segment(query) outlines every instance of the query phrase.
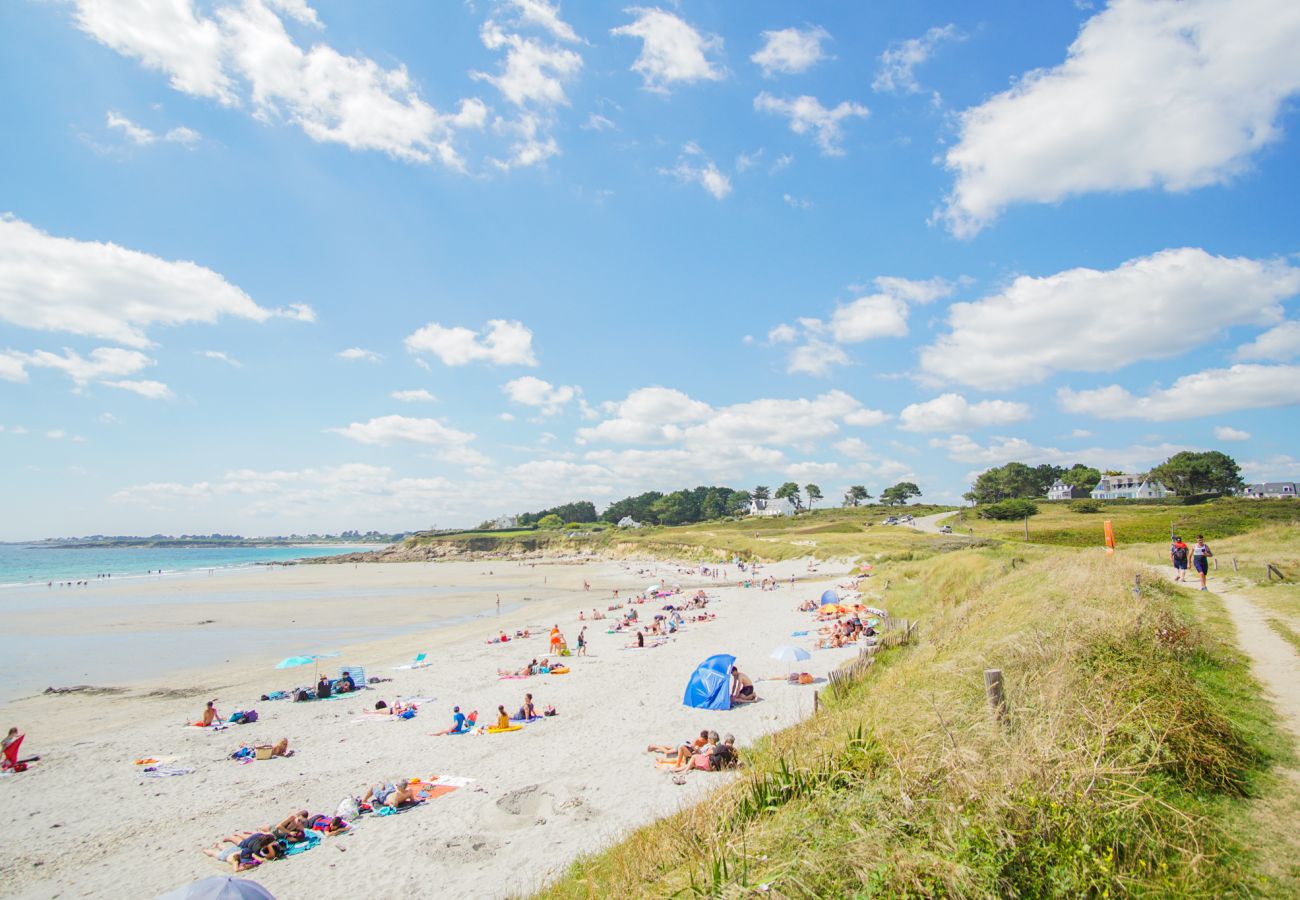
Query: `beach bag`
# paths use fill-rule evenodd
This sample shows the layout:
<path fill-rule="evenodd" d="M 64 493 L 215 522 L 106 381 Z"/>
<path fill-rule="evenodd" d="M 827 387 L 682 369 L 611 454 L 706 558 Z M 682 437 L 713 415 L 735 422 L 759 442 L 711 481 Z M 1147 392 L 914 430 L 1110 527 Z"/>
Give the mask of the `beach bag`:
<path fill-rule="evenodd" d="M 311 697 L 307 690 L 299 688 L 294 697 L 294 702 L 302 702 L 309 701 Z"/>
<path fill-rule="evenodd" d="M 347 797 L 340 802 L 335 813 L 336 817 L 346 820 L 356 818 L 359 814 L 359 805 L 358 800 L 354 797 Z"/>
<path fill-rule="evenodd" d="M 242 724 L 245 720 L 245 713 L 241 711 L 236 711 L 231 714 L 228 719 L 228 724 Z"/>
<path fill-rule="evenodd" d="M 258 714 L 256 710 L 245 711 L 243 722 L 245 724 L 253 723 L 258 721 Z"/>

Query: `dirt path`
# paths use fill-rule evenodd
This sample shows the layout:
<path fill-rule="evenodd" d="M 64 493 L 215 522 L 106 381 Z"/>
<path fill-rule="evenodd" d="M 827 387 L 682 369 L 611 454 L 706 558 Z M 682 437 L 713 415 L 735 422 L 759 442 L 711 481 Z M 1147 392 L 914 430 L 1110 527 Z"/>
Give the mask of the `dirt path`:
<path fill-rule="evenodd" d="M 939 521 L 957 515 L 954 510 L 947 511 L 917 518 L 912 521 L 909 526 L 903 526 L 913 528 L 924 533 L 932 533 L 936 534 L 941 533 L 938 526 Z"/>

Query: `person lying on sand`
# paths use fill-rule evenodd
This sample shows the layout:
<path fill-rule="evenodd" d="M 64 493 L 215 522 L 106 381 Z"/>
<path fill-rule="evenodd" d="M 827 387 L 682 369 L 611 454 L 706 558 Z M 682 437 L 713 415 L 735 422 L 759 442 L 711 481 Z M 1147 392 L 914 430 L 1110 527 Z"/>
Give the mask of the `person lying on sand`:
<path fill-rule="evenodd" d="M 377 810 L 384 805 L 396 809 L 416 802 L 415 792 L 409 787 L 409 780 L 401 779 L 395 785 L 390 783 L 379 783 L 369 787 L 366 794 L 363 798 L 363 803 L 370 803 L 372 807 Z"/>
<path fill-rule="evenodd" d="M 498 668 L 498 676 L 503 678 L 514 677 L 527 677 L 536 674 L 538 667 L 538 662 L 535 657 L 530 663 L 522 667 L 518 670 L 511 670 Z"/>
<path fill-rule="evenodd" d="M 649 745 L 646 752 L 662 753 L 664 758 L 658 762 L 682 766 L 695 754 L 699 752 L 710 743 L 710 731 L 706 729 L 701 731 L 699 735 L 694 741 L 682 743 L 674 746 L 664 745 Z"/>
<path fill-rule="evenodd" d="M 733 685 L 731 699 L 733 703 L 744 703 L 753 702 L 758 699 L 751 679 L 737 668 L 733 666 L 730 671 L 733 678 Z"/>
<path fill-rule="evenodd" d="M 461 713 L 459 706 L 455 706 L 453 710 L 453 726 L 446 730 L 434 733 L 434 736 L 441 736 L 462 733 L 467 730 L 466 723 L 467 719 L 465 715 Z"/>
<path fill-rule="evenodd" d="M 308 826 L 311 830 L 323 833 L 327 836 L 333 836 L 349 830 L 350 826 L 344 819 L 337 816 L 319 814 L 311 817 Z"/>
<path fill-rule="evenodd" d="M 284 857 L 285 845 L 270 834 L 257 832 L 244 831 L 234 833 L 221 839 L 212 847 L 203 849 L 204 854 L 230 865 L 232 871 L 237 873 L 255 867 L 263 861 L 269 861 Z"/>
<path fill-rule="evenodd" d="M 288 843 L 297 843 L 305 840 L 305 833 L 311 816 L 306 809 L 289 814 L 282 822 L 274 826 L 269 826 L 261 830 L 269 833 L 274 837 Z"/>

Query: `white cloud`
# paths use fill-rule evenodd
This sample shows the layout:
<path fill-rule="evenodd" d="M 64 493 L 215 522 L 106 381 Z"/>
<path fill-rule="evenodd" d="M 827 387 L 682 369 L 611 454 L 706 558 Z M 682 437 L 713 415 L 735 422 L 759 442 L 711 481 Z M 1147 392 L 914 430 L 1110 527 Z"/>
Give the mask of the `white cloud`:
<path fill-rule="evenodd" d="M 617 126 L 615 122 L 604 116 L 594 112 L 589 114 L 587 121 L 581 127 L 582 129 L 596 131 L 617 130 Z"/>
<path fill-rule="evenodd" d="M 1283 315 L 1278 301 L 1300 291 L 1300 269 L 1281 262 L 1219 257 L 1196 248 L 1181 248 L 1136 258 L 1111 271 L 1079 268 L 1044 277 L 1020 276 L 1001 292 L 975 302 L 952 304 L 947 318 L 950 331 L 920 353 L 921 369 L 934 380 L 952 380 L 987 390 L 1040 381 L 1059 371 L 1111 371 L 1141 360 L 1173 357 L 1214 338 L 1219 329 L 1241 324 L 1273 324 Z"/>
<path fill-rule="evenodd" d="M 476 100 L 462 100 L 459 114 L 443 114 L 421 99 L 404 65 L 387 70 L 365 56 L 345 56 L 321 40 L 305 51 L 287 32 L 279 12 L 305 24 L 320 26 L 314 11 L 301 0 L 246 0 L 217 7 L 213 19 L 201 14 L 190 0 L 145 3 L 138 0 L 77 0 L 76 22 L 82 30 L 110 48 L 170 77 L 172 87 L 188 95 L 210 98 L 230 107 L 247 106 L 260 121 L 288 120 L 315 141 L 340 143 L 354 150 L 378 150 L 409 162 L 427 162 L 435 158 L 453 169 L 464 168 L 451 140 L 459 129 L 483 125 L 482 104 Z"/>
<path fill-rule="evenodd" d="M 543 106 L 568 105 L 563 83 L 577 75 L 583 64 L 582 57 L 574 51 L 556 46 L 548 46 L 535 39 L 506 32 L 496 23 L 488 19 L 481 31 L 481 39 L 485 47 L 494 50 L 506 48 L 506 59 L 502 62 L 499 76 L 474 71 L 473 78 L 491 83 L 513 104 L 521 107 L 531 103 Z"/>
<path fill-rule="evenodd" d="M 509 0 L 509 4 L 514 8 L 517 13 L 521 23 L 536 26 L 546 31 L 556 39 L 570 43 L 575 43 L 581 40 L 570 25 L 561 19 L 558 4 L 551 4 L 543 0 Z"/>
<path fill-rule="evenodd" d="M 135 347 L 147 347 L 151 343 L 144 330 L 151 326 L 214 322 L 223 315 L 263 322 L 275 313 L 256 304 L 248 295 L 213 271 L 188 261 L 170 261 L 113 244 L 54 237 L 10 215 L 0 215 L 0 320 L 24 328 L 102 338 Z"/>
<path fill-rule="evenodd" d="M 789 324 L 779 324 L 770 330 L 768 334 L 768 339 L 769 343 L 789 343 L 795 341 L 798 336 L 798 330 Z"/>
<path fill-rule="evenodd" d="M 543 415 L 553 415 L 563 410 L 564 407 L 580 395 L 581 389 L 575 386 L 557 386 L 533 376 L 524 376 L 505 383 L 501 388 L 512 401 L 528 406 L 539 407 Z"/>
<path fill-rule="evenodd" d="M 394 391 L 389 395 L 394 399 L 403 402 L 436 402 L 436 397 L 426 389 L 412 389 L 410 390 L 400 390 Z"/>
<path fill-rule="evenodd" d="M 1063 450 L 1035 445 L 1021 438 L 1000 436 L 993 437 L 987 445 L 982 445 L 964 434 L 955 434 L 947 438 L 932 438 L 928 444 L 933 448 L 944 449 L 951 460 L 985 466 L 1001 465 L 1015 460 L 1031 465 L 1047 463 L 1058 465 L 1071 465 L 1078 462 L 1104 468 L 1118 468 L 1126 471 L 1141 470 L 1161 462 L 1177 452 L 1193 448 L 1168 443 L 1152 445 L 1137 444 L 1121 448 L 1091 448 L 1076 450 Z"/>
<path fill-rule="evenodd" d="M 490 159 L 491 163 L 501 170 L 539 165 L 560 152 L 558 141 L 549 133 L 550 123 L 537 115 L 526 111 L 513 120 L 499 117 L 494 121 L 494 130 L 499 134 L 516 136 L 510 147 L 510 156 L 507 160 Z"/>
<path fill-rule="evenodd" d="M 7 380 L 25 382 L 27 378 L 25 367 L 51 368 L 63 372 L 80 388 L 93 381 L 132 375 L 154 364 L 154 360 L 139 351 L 116 348 L 96 348 L 86 357 L 65 347 L 62 355 L 42 350 L 26 353 L 11 351 L 0 353 L 0 371 Z"/>
<path fill-rule="evenodd" d="M 534 366 L 538 364 L 532 349 L 532 332 L 520 322 L 495 319 L 487 322 L 484 330 L 478 333 L 463 327 L 448 327 L 432 322 L 407 337 L 405 343 L 408 351 L 431 353 L 448 366 L 460 366 L 476 361 L 484 361 L 496 365 L 519 365 Z"/>
<path fill-rule="evenodd" d="M 187 146 L 193 145 L 202 139 L 202 135 L 197 131 L 186 126 L 176 126 L 164 133 L 163 140 L 170 143 L 175 143 Z"/>
<path fill-rule="evenodd" d="M 709 59 L 708 54 L 722 48 L 722 38 L 714 36 L 705 37 L 676 15 L 658 8 L 633 7 L 625 10 L 635 18 L 631 23 L 611 30 L 612 35 L 640 38 L 643 42 L 642 49 L 631 69 L 641 75 L 645 89 L 666 94 L 673 83 L 691 83 L 703 80 L 721 80 L 724 76 L 723 69 Z"/>
<path fill-rule="evenodd" d="M 684 147 L 676 165 L 670 169 L 659 169 L 660 173 L 674 177 L 683 184 L 697 183 L 718 201 L 723 200 L 732 192 L 732 186 L 730 178 L 719 170 L 713 161 L 703 154 L 702 150 L 695 143 L 688 143 Z"/>
<path fill-rule="evenodd" d="M 826 57 L 821 44 L 831 36 L 821 27 L 813 27 L 803 30 L 792 28 L 762 32 L 764 46 L 750 57 L 751 61 L 760 66 L 765 77 L 771 77 L 777 73 L 792 74 L 802 73 Z"/>
<path fill-rule="evenodd" d="M 954 24 L 949 24 L 941 27 L 931 27 L 923 36 L 894 43 L 881 54 L 879 67 L 872 84 L 873 90 L 879 92 L 906 93 L 920 93 L 922 89 L 915 77 L 914 69 L 928 60 L 939 43 L 949 40 L 962 40 Z"/>
<path fill-rule="evenodd" d="M 802 198 L 796 197 L 788 193 L 784 193 L 782 197 L 784 203 L 789 206 L 796 209 L 805 210 L 811 209 L 814 204 L 810 201 Z"/>
<path fill-rule="evenodd" d="M 209 350 L 200 353 L 206 358 L 225 363 L 234 368 L 241 368 L 243 363 L 222 351 L 217 351 Z"/>
<path fill-rule="evenodd" d="M 755 97 L 754 106 L 756 110 L 780 115 L 790 119 L 790 129 L 799 136 L 812 132 L 823 155 L 838 156 L 845 154 L 842 146 L 843 134 L 841 123 L 849 117 L 866 117 L 869 113 L 868 108 L 855 102 L 845 101 L 830 109 L 824 108 L 816 97 L 804 95 L 791 99 L 777 98 L 764 91 Z"/>
<path fill-rule="evenodd" d="M 1215 438 L 1222 441 L 1246 441 L 1251 439 L 1251 433 L 1228 426 L 1216 426 L 1213 431 Z"/>
<path fill-rule="evenodd" d="M 687 425 L 700 421 L 709 415 L 712 409 L 709 405 L 691 398 L 680 390 L 654 386 L 631 391 L 623 401 L 605 404 L 606 411 L 614 415 L 596 426 L 578 429 L 577 443 L 604 440 L 625 443 L 667 443 L 681 438 Z"/>
<path fill-rule="evenodd" d="M 1241 468 L 1244 476 L 1249 480 L 1267 481 L 1289 479 L 1300 479 L 1300 459 L 1284 454 L 1279 454 L 1264 460 L 1246 460 L 1241 462 Z"/>
<path fill-rule="evenodd" d="M 1264 360 L 1284 362 L 1300 356 L 1300 321 L 1291 320 L 1282 323 L 1256 337 L 1253 341 L 1238 348 L 1236 354 L 1237 358 L 1243 360 Z"/>
<path fill-rule="evenodd" d="M 1213 369 L 1182 376 L 1168 389 L 1153 388 L 1146 396 L 1136 396 L 1120 385 L 1080 391 L 1063 388 L 1057 394 L 1061 407 L 1072 413 L 1085 414 L 1107 419 L 1140 419 L 1148 421 L 1166 421 L 1222 414 L 1246 409 L 1279 407 L 1300 404 L 1300 365 L 1269 365 L 1239 364 L 1226 369 Z"/>
<path fill-rule="evenodd" d="M 388 415 L 371 419 L 364 423 L 354 422 L 346 427 L 326 429 L 357 442 L 370 445 L 388 446 L 395 443 L 409 443 L 437 447 L 439 459 L 461 465 L 482 465 L 490 461 L 483 454 L 469 446 L 476 436 L 451 427 L 436 419 L 407 417 L 399 415 Z"/>
<path fill-rule="evenodd" d="M 1094 433 L 1089 430 L 1081 428 L 1075 428 L 1070 433 L 1070 438 L 1083 438 L 1092 437 Z"/>
<path fill-rule="evenodd" d="M 799 330 L 788 324 L 777 325 L 768 336 L 771 341 L 778 334 L 782 342 L 790 343 L 802 337 L 802 342 L 790 352 L 787 372 L 825 375 L 835 366 L 849 363 L 849 358 L 842 346 L 882 337 L 903 337 L 909 333 L 909 312 L 911 304 L 926 304 L 952 293 L 954 285 L 943 278 L 915 280 L 882 275 L 874 280 L 875 293 L 865 295 L 834 309 L 829 322 L 809 317 L 798 319 Z"/>
<path fill-rule="evenodd" d="M 311 323 L 317 321 L 316 311 L 311 306 L 301 303 L 292 303 L 284 307 L 272 311 L 274 316 L 302 322 Z"/>
<path fill-rule="evenodd" d="M 61 429 L 53 429 L 46 431 L 45 436 L 50 439 L 57 440 L 63 439 L 66 435 L 65 431 Z"/>
<path fill-rule="evenodd" d="M 174 395 L 168 386 L 164 383 L 152 380 L 119 380 L 101 382 L 108 386 L 132 392 L 149 399 L 173 399 Z"/>
<path fill-rule="evenodd" d="M 149 129 L 139 125 L 119 113 L 110 110 L 106 115 L 106 127 L 120 130 L 128 141 L 137 145 L 149 145 L 159 140 L 159 136 Z M 192 145 L 201 139 L 200 133 L 185 126 L 177 126 L 164 133 L 161 139 L 165 142 Z"/>
<path fill-rule="evenodd" d="M 1143 2 L 1119 0 L 1086 22 L 1061 65 L 1026 73 L 1012 88 L 961 114 L 959 140 L 946 154 L 946 165 L 957 177 L 941 216 L 956 235 L 969 237 L 979 231 L 1009 205 L 1022 202 L 1048 203 L 1087 192 L 1161 188 L 1178 192 L 1227 181 L 1247 167 L 1250 155 L 1280 138 L 1279 115 L 1285 100 L 1300 89 L 1300 7 L 1291 0 L 1237 0 L 1233 2 Z"/>
<path fill-rule="evenodd" d="M 363 361 L 372 363 L 376 363 L 382 361 L 383 355 L 367 349 L 356 347 L 352 347 L 340 351 L 335 355 L 339 358 L 348 361 Z"/>
<path fill-rule="evenodd" d="M 961 431 L 1022 421 L 1029 417 L 1030 411 L 1026 404 L 1001 400 L 989 400 L 971 404 L 963 396 L 953 393 L 946 393 L 928 401 L 909 405 L 899 414 L 901 430 L 918 432 Z"/>

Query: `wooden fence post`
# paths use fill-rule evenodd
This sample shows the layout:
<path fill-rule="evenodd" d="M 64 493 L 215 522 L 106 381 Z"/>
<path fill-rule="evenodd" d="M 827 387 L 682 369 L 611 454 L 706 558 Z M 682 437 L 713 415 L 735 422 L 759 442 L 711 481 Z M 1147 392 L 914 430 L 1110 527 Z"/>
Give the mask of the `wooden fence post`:
<path fill-rule="evenodd" d="M 1238 567 L 1237 558 L 1233 556 L 1232 560 L 1233 566 L 1233 571 L 1236 572 L 1238 571 Z"/>
<path fill-rule="evenodd" d="M 1141 588 L 1140 573 L 1135 573 L 1135 582 L 1134 586 L 1133 591 L 1135 595 L 1140 596 L 1141 592 Z"/>
<path fill-rule="evenodd" d="M 997 720 L 1001 723 L 1005 714 L 1005 696 L 1002 672 L 998 669 L 985 669 L 984 674 L 984 679 L 988 701 Z"/>
<path fill-rule="evenodd" d="M 813 698 L 814 714 L 817 714 L 819 711 L 819 692 L 815 689 L 813 693 Z"/>

